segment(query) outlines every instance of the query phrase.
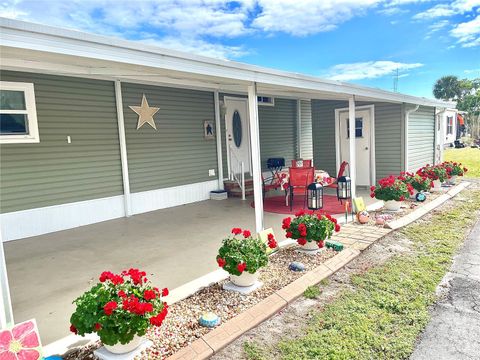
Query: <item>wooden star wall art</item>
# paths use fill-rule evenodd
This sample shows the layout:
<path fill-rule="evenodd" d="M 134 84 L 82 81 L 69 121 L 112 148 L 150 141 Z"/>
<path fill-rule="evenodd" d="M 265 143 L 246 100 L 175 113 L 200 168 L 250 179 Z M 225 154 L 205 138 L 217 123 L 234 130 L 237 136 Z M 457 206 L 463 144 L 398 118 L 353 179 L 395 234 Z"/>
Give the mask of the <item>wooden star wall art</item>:
<path fill-rule="evenodd" d="M 155 122 L 153 116 L 159 111 L 160 107 L 150 107 L 146 98 L 144 93 L 141 102 L 141 106 L 129 106 L 133 111 L 139 115 L 136 130 L 140 129 L 143 125 L 147 123 L 151 126 L 156 130 L 157 130 Z"/>

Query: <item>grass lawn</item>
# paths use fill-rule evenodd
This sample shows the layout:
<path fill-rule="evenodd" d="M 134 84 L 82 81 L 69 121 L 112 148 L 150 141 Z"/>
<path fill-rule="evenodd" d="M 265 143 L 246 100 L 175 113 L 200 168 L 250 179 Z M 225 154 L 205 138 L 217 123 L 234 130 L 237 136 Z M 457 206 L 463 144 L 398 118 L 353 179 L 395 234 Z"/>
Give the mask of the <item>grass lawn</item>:
<path fill-rule="evenodd" d="M 460 162 L 470 170 L 466 173 L 466 177 L 475 178 L 480 178 L 480 149 L 470 148 L 464 148 L 460 149 L 446 149 L 444 153 L 444 160 L 449 161 L 453 161 Z"/>
<path fill-rule="evenodd" d="M 313 320 L 307 325 L 299 338 L 282 341 L 279 346 L 283 359 L 407 359 L 413 351 L 417 337 L 427 324 L 429 319 L 429 308 L 436 300 L 435 289 L 449 268 L 454 254 L 465 238 L 465 229 L 471 226 L 478 216 L 476 212 L 480 209 L 480 191 L 468 191 L 462 196 L 472 201 L 458 202 L 456 207 L 444 210 L 432 216 L 431 220 L 406 227 L 402 232 L 412 243 L 412 252 L 395 256 L 384 264 L 373 268 L 360 275 L 352 276 L 353 290 L 347 290 L 320 312 L 314 315 Z M 476 161 L 479 172 L 478 158 L 474 159 L 475 150 L 480 156 L 480 149 L 464 149 L 452 150 L 452 154 L 462 155 L 455 159 L 473 168 Z M 249 353 L 247 357 L 251 359 L 267 357 L 265 353 L 259 355 L 257 347 L 248 344 Z"/>

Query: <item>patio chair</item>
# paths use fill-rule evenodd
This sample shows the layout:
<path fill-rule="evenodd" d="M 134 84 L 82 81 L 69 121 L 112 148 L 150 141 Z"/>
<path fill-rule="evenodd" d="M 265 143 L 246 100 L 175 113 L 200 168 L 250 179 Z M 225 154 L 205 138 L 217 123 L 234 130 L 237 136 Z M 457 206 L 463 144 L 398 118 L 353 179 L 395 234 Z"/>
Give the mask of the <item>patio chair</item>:
<path fill-rule="evenodd" d="M 267 191 L 276 190 L 281 187 L 281 179 L 279 174 L 275 173 L 272 177 L 266 178 L 262 175 L 262 181 L 263 199 L 265 199 Z"/>
<path fill-rule="evenodd" d="M 295 159 L 297 160 L 292 160 L 291 164 L 292 164 L 291 168 L 301 168 L 305 167 L 308 168 L 312 167 L 312 160 L 310 159 L 311 160 Z"/>
<path fill-rule="evenodd" d="M 336 188 L 338 187 L 337 182 L 338 178 L 343 177 L 346 169 L 349 164 L 347 161 L 343 161 L 340 166 L 339 171 L 336 178 L 332 178 L 335 179 L 330 183 L 327 185 L 325 185 L 325 187 Z"/>
<path fill-rule="evenodd" d="M 305 208 L 307 195 L 307 189 L 308 185 L 314 181 L 314 167 L 303 167 L 295 168 L 291 167 L 293 168 L 289 168 L 289 189 L 290 211 L 292 211 L 293 205 L 294 195 L 303 195 L 304 199 L 304 203 L 303 208 Z"/>

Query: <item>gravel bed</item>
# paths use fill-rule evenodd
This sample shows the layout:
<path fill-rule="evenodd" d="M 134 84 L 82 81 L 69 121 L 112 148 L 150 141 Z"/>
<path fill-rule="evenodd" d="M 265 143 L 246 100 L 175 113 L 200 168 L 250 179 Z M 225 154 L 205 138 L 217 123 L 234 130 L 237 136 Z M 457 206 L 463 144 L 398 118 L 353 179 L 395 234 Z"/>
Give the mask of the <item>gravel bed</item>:
<path fill-rule="evenodd" d="M 226 280 L 201 290 L 187 298 L 169 306 L 169 312 L 165 320 L 160 328 L 151 328 L 145 336 L 153 342 L 153 346 L 146 350 L 136 359 L 164 359 L 181 349 L 210 331 L 210 329 L 200 326 L 197 321 L 203 313 L 211 311 L 215 313 L 225 322 L 256 304 L 276 291 L 282 288 L 335 255 L 337 252 L 327 249 L 314 255 L 311 255 L 296 251 L 297 247 L 294 246 L 282 249 L 270 257 L 268 266 L 260 270 L 260 279 L 263 283 L 262 287 L 247 295 L 243 295 L 235 292 L 222 290 L 222 287 Z M 96 343 L 76 350 L 64 356 L 64 359 L 97 359 L 92 353 L 100 344 Z M 293 261 L 302 262 L 305 266 L 305 272 L 293 272 L 288 269 L 288 265 Z"/>

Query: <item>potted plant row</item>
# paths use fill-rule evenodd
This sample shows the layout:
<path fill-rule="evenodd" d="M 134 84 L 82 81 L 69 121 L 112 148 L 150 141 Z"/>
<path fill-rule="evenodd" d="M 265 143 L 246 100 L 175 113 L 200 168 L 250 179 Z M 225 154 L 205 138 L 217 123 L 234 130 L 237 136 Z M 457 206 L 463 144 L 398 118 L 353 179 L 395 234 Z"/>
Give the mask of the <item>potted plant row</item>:
<path fill-rule="evenodd" d="M 325 240 L 330 238 L 334 231 L 336 232 L 340 231 L 340 225 L 338 224 L 336 219 L 327 214 L 316 214 L 312 211 L 305 211 L 301 210 L 295 214 L 294 220 L 290 217 L 288 217 L 283 220 L 282 228 L 285 230 L 287 239 L 288 238 L 294 239 L 304 250 L 311 251 L 317 250 L 325 246 Z"/>
<path fill-rule="evenodd" d="M 441 190 L 441 184 L 447 180 L 449 176 L 443 164 L 433 165 L 427 164 L 427 165 L 419 169 L 417 172 L 420 176 L 429 178 L 432 182 L 431 187 L 431 191 L 437 192 Z"/>
<path fill-rule="evenodd" d="M 168 295 L 168 288 L 160 290 L 152 285 L 146 277 L 146 272 L 132 268 L 116 274 L 106 270 L 99 276 L 99 282 L 73 302 L 76 306 L 76 310 L 71 316 L 70 320 L 71 324 L 70 331 L 76 334 L 83 335 L 90 333 L 97 333 L 105 347 L 109 351 L 116 354 L 126 353 L 134 350 L 141 344 L 142 338 L 150 326 L 160 326 L 167 315 L 168 307 L 162 298 Z"/>
<path fill-rule="evenodd" d="M 463 177 L 464 175 L 468 170 L 466 167 L 462 166 L 462 164 L 460 163 L 449 161 L 451 162 L 444 162 L 443 165 L 444 166 L 446 171 L 450 178 L 449 182 L 452 184 L 456 184 L 457 177 Z"/>
<path fill-rule="evenodd" d="M 243 230 L 240 228 L 233 228 L 231 231 L 232 235 L 222 240 L 222 245 L 219 249 L 216 259 L 218 265 L 230 274 L 230 279 L 233 284 L 242 287 L 247 287 L 253 285 L 258 279 L 258 270 L 268 264 L 267 246 L 271 249 L 276 249 L 277 243 L 272 233 L 268 235 L 268 242 L 266 243 L 258 237 L 254 237 L 249 230 Z"/>

